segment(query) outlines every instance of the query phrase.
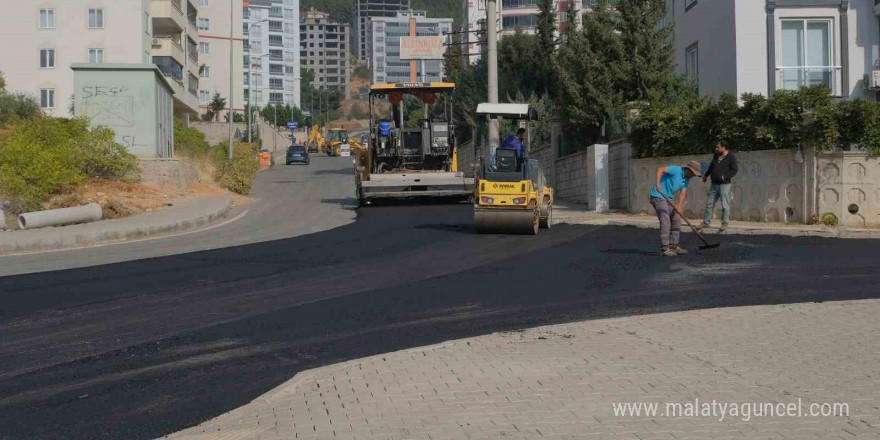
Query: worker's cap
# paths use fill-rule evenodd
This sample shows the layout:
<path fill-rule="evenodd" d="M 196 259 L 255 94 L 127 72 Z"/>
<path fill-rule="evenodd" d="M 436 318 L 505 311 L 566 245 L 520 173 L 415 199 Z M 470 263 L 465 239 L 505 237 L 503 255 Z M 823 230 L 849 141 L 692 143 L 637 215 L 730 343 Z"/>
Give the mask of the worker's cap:
<path fill-rule="evenodd" d="M 684 166 L 683 164 L 682 168 L 686 168 L 691 170 L 694 174 L 695 176 L 700 177 L 702 176 L 700 169 L 701 167 L 699 162 L 695 161 L 691 160 L 693 161 L 688 161 Z"/>

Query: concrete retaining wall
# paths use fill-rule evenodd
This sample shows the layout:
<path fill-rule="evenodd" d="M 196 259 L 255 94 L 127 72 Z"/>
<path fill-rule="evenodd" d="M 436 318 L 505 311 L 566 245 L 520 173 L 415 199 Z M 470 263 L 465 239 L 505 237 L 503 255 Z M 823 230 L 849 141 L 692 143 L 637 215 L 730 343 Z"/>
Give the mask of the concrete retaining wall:
<path fill-rule="evenodd" d="M 630 162 L 631 161 L 632 151 L 631 145 L 625 141 L 617 141 L 609 144 L 608 152 L 609 168 L 608 182 L 609 190 L 609 208 L 613 210 L 624 210 L 628 208 L 629 202 Z"/>
<path fill-rule="evenodd" d="M 851 227 L 880 226 L 880 159 L 860 152 L 838 152 L 836 153 L 820 154 L 817 158 L 818 212 L 820 216 L 830 212 L 838 218 L 841 225 Z"/>
<path fill-rule="evenodd" d="M 140 178 L 143 183 L 159 186 L 173 185 L 180 190 L 185 190 L 189 182 L 199 182 L 199 175 L 197 169 L 190 163 L 177 159 L 153 158 L 139 158 L 139 166 L 141 170 Z"/>
<path fill-rule="evenodd" d="M 202 132 L 205 136 L 208 143 L 212 146 L 222 142 L 228 142 L 228 133 L 229 127 L 227 122 L 217 122 L 191 121 L 189 126 Z M 233 123 L 233 133 L 235 136 L 236 132 L 240 135 L 246 133 L 246 123 Z"/>
<path fill-rule="evenodd" d="M 798 162 L 793 150 L 776 150 L 772 151 L 743 152 L 736 153 L 740 172 L 733 180 L 731 216 L 733 220 L 780 222 L 806 222 L 809 218 L 809 207 L 804 202 L 808 194 L 803 190 L 809 186 L 804 177 L 809 160 Z M 630 211 L 638 213 L 654 213 L 649 201 L 650 192 L 655 182 L 657 167 L 669 165 L 680 165 L 691 159 L 708 163 L 712 155 L 696 155 L 658 158 L 636 159 L 631 160 L 630 195 Z M 705 209 L 709 184 L 695 178 L 690 184 L 685 204 L 685 214 L 688 218 L 701 219 Z M 720 203 L 716 207 L 715 218 L 720 218 Z"/>

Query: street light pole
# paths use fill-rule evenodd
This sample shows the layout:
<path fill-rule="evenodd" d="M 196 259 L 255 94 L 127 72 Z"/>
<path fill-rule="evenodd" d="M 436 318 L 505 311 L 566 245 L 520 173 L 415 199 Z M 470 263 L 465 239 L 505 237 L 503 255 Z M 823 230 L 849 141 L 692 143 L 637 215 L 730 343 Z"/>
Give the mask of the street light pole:
<path fill-rule="evenodd" d="M 274 127 L 276 131 L 274 132 L 273 133 L 273 153 L 276 151 L 277 147 L 277 141 L 276 137 L 277 131 L 277 102 L 273 104 L 274 114 Z"/>
<path fill-rule="evenodd" d="M 496 29 L 497 25 L 497 0 L 487 0 L 487 25 L 488 53 L 488 99 L 489 103 L 498 103 L 498 82 L 497 59 L 497 33 Z M 496 149 L 500 143 L 500 132 L 499 121 L 491 118 L 488 122 L 488 131 L 489 151 L 490 157 L 493 157 Z"/>
<path fill-rule="evenodd" d="M 229 160 L 233 160 L 233 127 L 234 113 L 233 100 L 234 74 L 233 45 L 235 41 L 233 37 L 234 21 L 234 6 L 236 2 L 234 0 L 230 0 L 230 29 L 229 44 L 230 68 L 229 73 L 230 77 L 229 100 L 229 108 L 228 115 L 229 119 L 228 136 L 228 154 Z"/>
<path fill-rule="evenodd" d="M 252 99 L 254 90 L 252 84 L 253 83 L 252 70 L 253 65 L 252 63 L 253 59 L 257 59 L 262 58 L 262 56 L 252 57 L 250 48 L 250 44 L 248 47 L 248 70 L 249 74 L 248 79 L 248 86 L 247 115 L 246 120 L 248 135 L 248 143 L 252 143 L 252 132 L 253 110 L 252 105 L 253 99 Z M 264 19 L 253 23 L 249 26 L 249 30 L 255 26 L 270 20 L 268 19 Z"/>

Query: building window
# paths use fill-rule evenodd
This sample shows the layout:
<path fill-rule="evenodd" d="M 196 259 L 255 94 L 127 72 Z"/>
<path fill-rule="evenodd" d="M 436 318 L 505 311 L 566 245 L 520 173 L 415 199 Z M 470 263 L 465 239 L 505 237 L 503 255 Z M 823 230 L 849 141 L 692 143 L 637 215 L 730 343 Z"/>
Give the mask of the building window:
<path fill-rule="evenodd" d="M 206 6 L 204 7 L 210 6 L 210 0 L 199 0 L 199 6 Z"/>
<path fill-rule="evenodd" d="M 206 42 L 199 42 L 199 53 L 202 54 L 210 54 L 210 43 Z"/>
<path fill-rule="evenodd" d="M 283 17 L 283 11 L 281 7 L 279 6 L 270 6 L 269 12 L 269 16 L 272 17 Z"/>
<path fill-rule="evenodd" d="M 88 9 L 88 28 L 93 29 L 100 28 L 104 28 L 103 19 L 103 9 Z"/>
<path fill-rule="evenodd" d="M 798 19 L 796 20 L 782 20 L 781 27 L 781 57 L 782 65 L 777 68 L 781 73 L 782 79 L 781 88 L 788 90 L 796 90 L 802 87 L 818 85 L 824 85 L 834 93 L 835 77 L 837 67 L 833 65 L 833 50 L 834 44 L 831 20 L 823 19 L 816 20 Z"/>
<path fill-rule="evenodd" d="M 518 15 L 512 16 L 502 17 L 502 29 L 508 29 L 535 28 L 537 25 L 537 15 Z"/>
<path fill-rule="evenodd" d="M 211 92 L 207 90 L 199 90 L 199 101 L 202 103 L 207 103 L 211 101 Z"/>
<path fill-rule="evenodd" d="M 39 14 L 39 24 L 40 28 L 47 29 L 51 29 L 55 27 L 54 13 L 54 9 L 40 9 Z"/>
<path fill-rule="evenodd" d="M 197 26 L 199 30 L 204 31 L 209 31 L 210 29 L 210 19 L 208 18 L 198 18 L 198 22 Z"/>
<path fill-rule="evenodd" d="M 104 62 L 104 49 L 89 49 L 88 54 L 88 62 L 91 64 L 98 64 Z"/>
<path fill-rule="evenodd" d="M 44 49 L 40 51 L 40 68 L 54 68 L 55 64 L 54 49 Z"/>
<path fill-rule="evenodd" d="M 50 109 L 55 107 L 55 103 L 54 99 L 55 95 L 55 89 L 40 89 L 40 107 L 46 109 Z"/>
<path fill-rule="evenodd" d="M 208 66 L 203 66 L 200 70 L 198 75 L 202 78 L 210 78 L 210 67 Z"/>
<path fill-rule="evenodd" d="M 693 78 L 698 80 L 699 76 L 698 51 L 698 43 L 694 43 L 686 49 L 686 71 L 687 75 Z"/>

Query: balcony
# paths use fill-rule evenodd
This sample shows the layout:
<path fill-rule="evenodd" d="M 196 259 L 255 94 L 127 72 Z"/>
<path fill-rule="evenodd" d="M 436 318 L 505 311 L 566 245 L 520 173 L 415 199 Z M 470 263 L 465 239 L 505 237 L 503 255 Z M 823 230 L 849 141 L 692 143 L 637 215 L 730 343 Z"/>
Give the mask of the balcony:
<path fill-rule="evenodd" d="M 168 36 L 156 35 L 152 40 L 151 55 L 154 57 L 169 57 L 175 60 L 178 64 L 182 65 L 186 63 L 186 59 L 183 48 L 180 44 L 179 39 L 176 39 L 172 36 Z"/>
<path fill-rule="evenodd" d="M 152 19 L 153 31 L 154 35 L 181 33 L 186 27 L 187 23 L 186 16 L 181 6 L 180 0 L 151 0 L 150 7 L 150 12 Z"/>

